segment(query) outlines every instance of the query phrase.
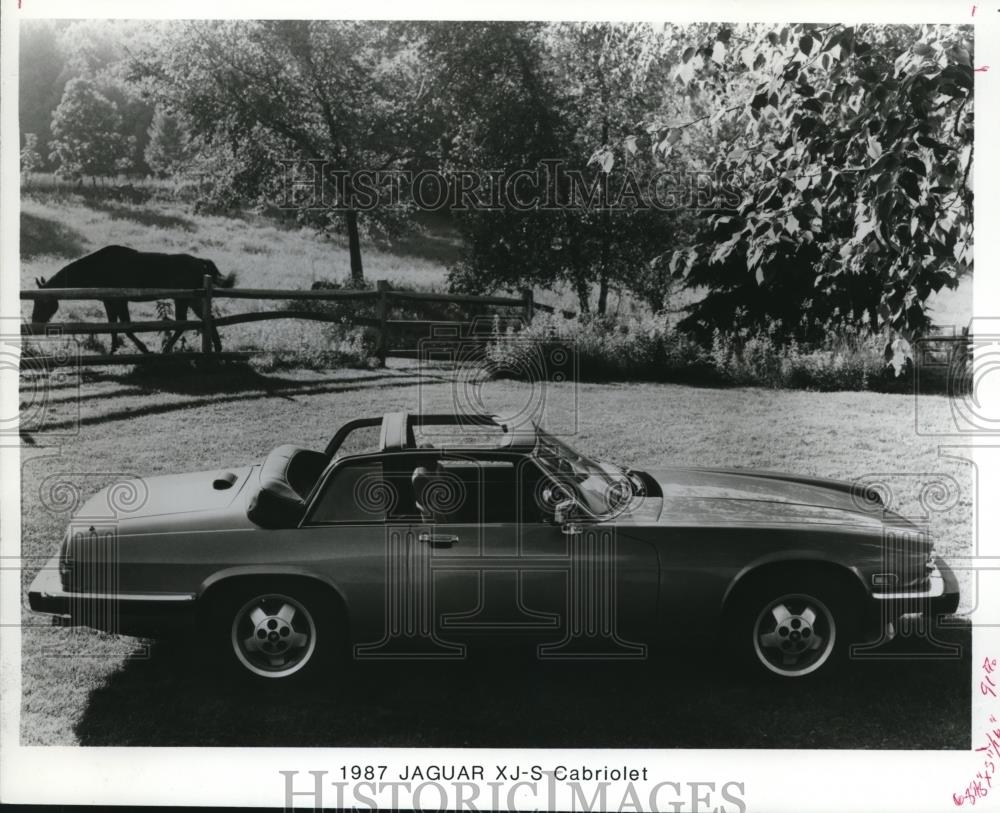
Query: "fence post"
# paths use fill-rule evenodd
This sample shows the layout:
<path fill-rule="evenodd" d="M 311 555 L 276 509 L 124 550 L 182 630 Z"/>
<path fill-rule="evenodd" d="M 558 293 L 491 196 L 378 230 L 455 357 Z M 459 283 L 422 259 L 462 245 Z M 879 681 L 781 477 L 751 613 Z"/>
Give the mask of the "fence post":
<path fill-rule="evenodd" d="M 534 306 L 533 289 L 527 288 L 522 290 L 523 309 L 524 317 L 526 324 L 530 324 L 533 318 Z"/>
<path fill-rule="evenodd" d="M 211 275 L 205 274 L 203 278 L 204 295 L 202 309 L 202 354 L 208 354 L 212 352 L 212 328 L 213 324 L 212 309 L 212 299 L 213 279 Z"/>
<path fill-rule="evenodd" d="M 387 325 L 389 283 L 385 280 L 379 280 L 376 284 L 376 289 L 378 293 L 378 298 L 376 302 L 376 318 L 378 323 L 376 329 L 376 356 L 380 367 L 385 367 L 388 344 Z"/>

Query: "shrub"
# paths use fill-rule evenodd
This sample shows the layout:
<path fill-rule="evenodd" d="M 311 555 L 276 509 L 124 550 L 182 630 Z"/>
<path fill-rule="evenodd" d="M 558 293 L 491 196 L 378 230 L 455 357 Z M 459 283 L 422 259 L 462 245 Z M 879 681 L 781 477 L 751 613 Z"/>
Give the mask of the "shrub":
<path fill-rule="evenodd" d="M 321 341 L 303 340 L 296 346 L 259 350 L 253 357 L 253 367 L 262 372 L 273 372 L 281 370 L 300 369 L 326 370 L 344 367 L 365 368 L 375 366 L 374 347 L 363 329 L 333 324 L 324 326 Z"/>
<path fill-rule="evenodd" d="M 518 377 L 518 370 L 526 375 L 536 375 L 540 365 L 564 351 L 576 355 L 580 380 L 597 381 L 615 379 L 683 380 L 703 378 L 710 372 L 710 360 L 707 354 L 686 336 L 676 331 L 666 316 L 595 317 L 579 319 L 566 319 L 559 315 L 539 314 L 522 330 L 496 331 L 485 349 L 486 362 L 499 374 Z"/>
<path fill-rule="evenodd" d="M 722 380 L 736 384 L 828 390 L 901 389 L 909 384 L 909 375 L 897 377 L 886 363 L 884 350 L 891 338 L 886 334 L 873 334 L 844 329 L 827 338 L 818 346 L 804 347 L 793 341 L 783 343 L 778 340 L 776 330 L 743 331 L 724 334 L 716 331 L 713 337 L 711 354 L 715 372 Z"/>
<path fill-rule="evenodd" d="M 649 380 L 829 390 L 857 390 L 904 391 L 912 385 L 912 368 L 908 368 L 898 377 L 887 364 L 884 353 L 891 336 L 845 329 L 826 339 L 818 346 L 805 347 L 793 342 L 781 343 L 778 324 L 766 329 L 714 334 L 711 347 L 702 347 L 664 315 L 619 318 L 595 317 L 574 320 L 543 314 L 522 330 L 496 331 L 485 352 L 487 363 L 497 377 L 533 378 L 544 372 L 546 360 L 556 357 L 559 350 L 576 354 L 579 378 L 584 381 Z"/>

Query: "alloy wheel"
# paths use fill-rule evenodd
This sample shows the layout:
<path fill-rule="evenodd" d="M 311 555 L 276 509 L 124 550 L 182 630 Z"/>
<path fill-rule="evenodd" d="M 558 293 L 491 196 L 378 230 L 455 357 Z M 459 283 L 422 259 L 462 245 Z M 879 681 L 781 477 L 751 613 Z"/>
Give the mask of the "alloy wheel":
<path fill-rule="evenodd" d="M 833 615 L 824 603 L 815 597 L 803 594 L 790 594 L 782 596 L 766 605 L 757 618 L 753 628 L 754 650 L 760 662 L 771 672 L 786 677 L 802 677 L 818 670 L 832 655 L 836 641 L 836 625 Z"/>
<path fill-rule="evenodd" d="M 231 630 L 231 641 L 235 654 L 244 667 L 258 676 L 270 678 L 285 678 L 301 670 L 311 659 L 316 647 L 316 623 L 304 604 L 289 595 L 267 594 L 255 597 L 245 603 L 235 615 Z"/>

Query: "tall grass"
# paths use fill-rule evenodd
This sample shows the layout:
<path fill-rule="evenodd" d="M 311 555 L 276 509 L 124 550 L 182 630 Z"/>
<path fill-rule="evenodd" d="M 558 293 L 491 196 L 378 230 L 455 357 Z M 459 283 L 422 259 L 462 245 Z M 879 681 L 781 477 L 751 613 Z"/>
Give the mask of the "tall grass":
<path fill-rule="evenodd" d="M 569 357 L 580 379 L 588 381 L 617 380 L 687 380 L 703 376 L 710 363 L 710 356 L 695 343 L 675 330 L 670 318 L 665 315 L 656 316 L 596 317 L 568 319 L 559 314 L 537 314 L 530 324 L 520 329 L 497 330 L 486 349 L 487 362 L 497 374 L 517 378 L 548 373 L 549 360 Z M 558 364 L 562 374 L 566 365 Z"/>
<path fill-rule="evenodd" d="M 887 332 L 875 334 L 852 330 L 843 330 L 829 336 L 820 345 L 805 347 L 794 341 L 779 343 L 771 332 L 760 330 L 726 334 L 716 331 L 711 348 L 712 369 L 718 378 L 729 383 L 824 390 L 898 390 L 908 379 L 901 380 L 887 364 L 884 351 L 893 337 Z"/>
<path fill-rule="evenodd" d="M 678 330 L 668 315 L 567 319 L 557 315 L 543 315 L 521 330 L 496 331 L 486 350 L 487 363 L 497 376 L 527 379 L 551 373 L 565 374 L 566 364 L 550 365 L 548 359 L 573 357 L 580 381 L 645 380 L 820 390 L 904 391 L 912 385 L 912 370 L 908 368 L 898 377 L 886 363 L 884 350 L 891 337 L 888 333 L 868 334 L 858 331 L 842 331 L 828 337 L 822 344 L 810 347 L 778 341 L 774 333 L 764 330 L 715 335 L 711 347 L 702 347 Z"/>

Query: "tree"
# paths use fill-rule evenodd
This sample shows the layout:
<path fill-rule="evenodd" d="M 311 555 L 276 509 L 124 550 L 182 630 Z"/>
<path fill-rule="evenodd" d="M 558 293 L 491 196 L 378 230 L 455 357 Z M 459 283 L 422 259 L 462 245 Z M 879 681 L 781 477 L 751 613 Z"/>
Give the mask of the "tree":
<path fill-rule="evenodd" d="M 717 158 L 743 178 L 743 200 L 737 212 L 709 216 L 695 241 L 665 256 L 663 266 L 693 286 L 707 286 L 710 294 L 694 307 L 684 326 L 701 333 L 780 320 L 783 335 L 811 339 L 838 325 L 866 324 L 873 332 L 887 327 L 909 341 L 928 330 L 927 297 L 944 287 L 955 287 L 972 266 L 973 66 L 967 29 L 949 26 L 758 26 L 717 26 L 709 37 L 690 40 L 674 78 L 684 93 L 711 99 L 717 113 L 693 123 L 662 123 L 657 135 L 663 148 L 681 127 L 703 128 L 718 143 Z M 898 369 L 907 348 L 897 341 L 886 352 Z"/>
<path fill-rule="evenodd" d="M 122 133 L 122 121 L 116 105 L 99 92 L 94 84 L 87 79 L 75 78 L 66 84 L 62 100 L 53 114 L 51 128 L 53 136 L 51 159 L 57 162 L 59 174 L 74 177 L 108 177 L 126 169 L 130 163 L 128 155 L 129 141 Z"/>
<path fill-rule="evenodd" d="M 596 210 L 578 210 L 577 263 L 573 273 L 580 295 L 594 283 L 598 285 L 597 312 L 604 315 L 612 279 L 622 287 L 640 289 L 644 298 L 652 298 L 642 281 L 648 262 L 670 242 L 674 229 L 673 214 L 616 204 L 614 197 L 623 192 L 627 182 L 632 178 L 640 189 L 655 168 L 639 145 L 644 132 L 641 125 L 651 98 L 655 98 L 668 78 L 670 65 L 668 40 L 650 24 L 560 23 L 546 28 L 554 75 L 564 99 L 561 108 L 571 121 L 572 140 L 564 154 L 571 162 L 591 167 L 601 183 L 607 182 L 612 198 Z M 611 145 L 625 145 L 616 154 Z"/>
<path fill-rule="evenodd" d="M 69 77 L 59 35 L 60 28 L 65 26 L 64 21 L 40 20 L 22 20 L 19 27 L 18 115 L 22 132 L 34 133 L 38 140 L 38 151 L 43 160 L 43 169 L 51 169 L 48 163 L 51 118 L 62 97 L 65 83 Z"/>
<path fill-rule="evenodd" d="M 38 151 L 38 139 L 36 133 L 24 133 L 24 139 L 25 143 L 20 152 L 20 166 L 22 174 L 26 177 L 42 168 L 43 164 L 42 157 Z"/>
<path fill-rule="evenodd" d="M 166 39 L 135 60 L 138 73 L 148 78 L 161 101 L 184 114 L 194 136 L 211 148 L 221 144 L 240 170 L 220 193 L 245 195 L 269 205 L 284 197 L 290 163 L 313 162 L 328 175 L 359 171 L 402 169 L 421 151 L 422 72 L 402 24 L 348 21 L 257 20 L 192 23 L 172 28 Z M 359 214 L 349 182 L 341 188 L 331 182 L 324 187 L 330 198 L 298 211 L 301 218 L 325 231 L 341 225 L 347 231 L 353 283 L 364 284 Z M 380 211 L 365 212 L 370 225 L 377 223 Z"/>
<path fill-rule="evenodd" d="M 661 34 L 650 25 L 503 23 L 468 23 L 429 27 L 424 47 L 437 76 L 436 97 L 444 108 L 442 167 L 454 170 L 494 171 L 511 178 L 515 172 L 540 170 L 552 185 L 552 196 L 566 206 L 462 212 L 456 215 L 467 246 L 464 258 L 450 273 L 452 285 L 467 290 L 565 284 L 576 292 L 582 312 L 590 311 L 592 290 L 597 285 L 597 312 L 605 313 L 610 287 L 631 288 L 661 308 L 664 287 L 649 284 L 648 263 L 670 243 L 678 214 L 622 205 L 619 198 L 628 178 L 644 177 L 652 168 L 637 146 L 648 104 L 667 80 L 668 61 Z M 629 145 L 616 158 L 614 145 L 623 141 Z M 559 162 L 559 173 L 539 166 Z M 588 199 L 575 201 L 574 185 Z"/>
<path fill-rule="evenodd" d="M 532 170 L 542 160 L 559 154 L 560 144 L 566 143 L 557 98 L 543 64 L 542 24 L 465 22 L 452 24 L 430 23 L 423 27 L 422 53 L 432 68 L 432 91 L 429 95 L 437 110 L 441 136 L 437 155 L 438 167 L 447 172 L 495 172 L 498 178 L 523 169 Z M 493 211 L 460 211 L 453 213 L 464 240 L 463 258 L 448 273 L 452 288 L 474 293 L 501 288 L 511 290 L 530 285 L 554 285 L 563 267 L 556 237 L 567 229 L 558 212 L 523 212 L 509 206 Z"/>
<path fill-rule="evenodd" d="M 145 20 L 119 20 L 91 19 L 71 21 L 62 31 L 60 37 L 60 49 L 64 56 L 68 75 L 91 80 L 102 94 L 115 104 L 122 119 L 122 133 L 127 138 L 129 171 L 145 175 L 149 170 L 144 155 L 155 105 L 144 96 L 141 84 L 134 82 L 129 72 L 131 52 L 150 46 L 159 41 L 163 28 L 170 23 Z"/>
<path fill-rule="evenodd" d="M 150 168 L 160 177 L 167 177 L 184 170 L 190 158 L 189 139 L 185 128 L 176 114 L 158 107 L 148 132 L 149 140 L 145 150 L 145 159 Z"/>

